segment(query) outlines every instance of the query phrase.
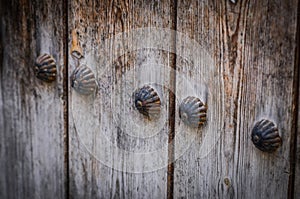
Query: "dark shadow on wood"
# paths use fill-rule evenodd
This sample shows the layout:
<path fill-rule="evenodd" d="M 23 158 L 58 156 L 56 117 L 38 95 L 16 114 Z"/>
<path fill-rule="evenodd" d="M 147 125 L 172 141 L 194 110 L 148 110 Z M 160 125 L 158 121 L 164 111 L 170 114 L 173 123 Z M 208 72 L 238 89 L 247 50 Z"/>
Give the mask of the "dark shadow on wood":
<path fill-rule="evenodd" d="M 288 194 L 288 198 L 293 199 L 293 198 L 297 198 L 295 191 L 296 178 L 295 177 L 296 168 L 297 154 L 297 139 L 298 125 L 299 99 L 299 90 L 300 84 L 299 79 L 300 73 L 299 75 L 300 60 L 299 62 L 300 56 L 300 40 L 299 36 L 300 32 L 300 11 L 299 7 L 300 1 L 298 1 L 297 22 L 296 41 L 295 58 L 294 71 L 293 92 L 293 116 L 292 120 L 291 137 L 290 142 L 291 140 L 290 149 L 290 172 L 289 179 Z"/>
<path fill-rule="evenodd" d="M 64 0 L 63 3 L 63 23 L 65 24 L 64 35 L 64 57 L 63 78 L 63 91 L 64 107 L 63 105 L 64 113 L 64 159 L 65 185 L 65 198 L 67 199 L 70 197 L 69 188 L 70 183 L 69 182 L 69 93 L 68 89 L 69 87 L 69 78 L 68 67 L 69 69 L 68 54 L 69 50 L 68 43 L 69 29 L 68 20 L 68 16 L 69 4 L 68 0 Z"/>
<path fill-rule="evenodd" d="M 170 80 L 169 101 L 169 131 L 168 152 L 168 170 L 167 181 L 168 179 L 167 186 L 167 198 L 169 199 L 173 199 L 174 185 L 174 164 L 175 158 L 174 160 L 175 152 L 175 131 L 176 99 L 176 54 L 172 54 L 170 57 L 170 65 L 172 69 L 170 72 Z M 175 30 L 177 30 L 177 9 L 178 3 L 177 5 L 177 0 L 174 0 L 172 5 L 171 3 L 172 9 L 172 14 L 171 14 L 174 20 L 172 20 L 173 22 L 171 28 Z M 175 49 L 175 53 L 176 51 L 176 33 L 174 36 L 173 48 Z"/>

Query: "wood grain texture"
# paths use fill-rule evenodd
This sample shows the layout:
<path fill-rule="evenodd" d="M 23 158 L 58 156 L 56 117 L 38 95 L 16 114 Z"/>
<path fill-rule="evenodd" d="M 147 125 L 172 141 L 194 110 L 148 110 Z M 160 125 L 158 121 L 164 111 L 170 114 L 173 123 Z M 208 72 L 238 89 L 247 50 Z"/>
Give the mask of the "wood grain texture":
<path fill-rule="evenodd" d="M 1 172 L 0 179 L 0 198 L 64 198 L 64 148 L 63 141 L 64 137 L 63 118 L 63 89 L 61 71 L 63 67 L 64 63 L 63 51 L 64 47 L 64 36 L 63 7 L 61 2 L 45 1 L 25 1 L 14 0 L 10 1 L 1 1 L 1 27 L 0 80 L 0 168 Z M 35 60 L 40 53 L 50 53 L 57 60 L 58 70 L 58 80 L 50 84 L 44 83 L 35 77 L 34 72 L 34 64 Z"/>
<path fill-rule="evenodd" d="M 84 57 L 78 61 L 69 54 L 69 74 L 80 65 L 85 64 L 93 70 L 99 85 L 98 92 L 90 96 L 81 96 L 70 87 L 70 197 L 75 198 L 166 198 L 167 192 L 168 131 L 168 88 L 163 86 L 169 83 L 169 75 L 170 55 L 167 50 L 153 49 L 147 48 L 147 44 L 157 43 L 156 38 L 152 37 L 151 32 L 146 30 L 139 38 L 132 36 L 131 32 L 138 28 L 153 27 L 170 29 L 172 25 L 172 4 L 168 1 L 94 1 L 73 1 L 69 4 L 70 44 L 79 43 L 82 48 Z M 138 113 L 133 106 L 132 93 L 145 84 L 151 84 L 161 97 L 162 105 L 161 113 L 158 119 L 150 120 Z M 71 33 L 75 29 L 79 41 L 71 41 Z M 169 42 L 173 35 L 169 35 L 165 42 Z M 163 41 L 158 45 L 163 46 Z M 165 38 L 159 38 L 161 42 Z"/>
<path fill-rule="evenodd" d="M 0 198 L 120 198 L 287 198 L 290 185 L 294 184 L 294 198 L 300 197 L 300 156 L 300 122 L 298 114 L 295 173 L 295 182 L 290 182 L 290 151 L 292 142 L 293 115 L 300 107 L 294 107 L 293 82 L 296 78 L 295 53 L 298 0 L 284 1 L 231 1 L 167 1 L 128 0 L 104 1 L 93 0 L 45 1 L 13 0 L 8 2 L 1 1 L 0 44 Z M 255 148 L 251 141 L 250 135 L 255 122 L 265 118 L 277 123 L 284 144 L 273 154 L 264 153 Z M 188 96 L 199 97 L 208 107 L 208 122 L 199 129 L 189 128 L 179 119 L 178 110 L 180 102 Z M 161 98 L 162 108 L 159 119 L 150 119 L 143 116 L 133 107 L 132 92 L 146 84 L 150 84 Z M 68 93 L 64 92 L 73 70 L 81 65 L 88 65 L 96 75 L 98 91 L 88 97 L 77 93 L 69 86 Z M 34 76 L 33 66 L 35 59 L 41 53 L 49 53 L 57 60 L 58 78 L 54 83 L 45 83 Z M 79 60 L 69 54 L 65 56 L 66 38 L 70 49 L 76 42 L 82 49 L 83 57 Z M 68 69 L 69 79 L 65 79 L 64 63 L 67 58 L 69 64 Z M 69 101 L 69 115 L 63 115 L 67 97 Z M 68 26 L 65 20 L 66 14 L 65 3 L 68 4 Z M 169 159 L 175 159 L 173 176 L 173 164 L 167 168 Z M 174 127 L 172 122 L 174 111 L 176 115 Z M 63 139 L 69 139 L 67 147 Z M 77 37 L 75 41 L 72 30 Z M 177 28 L 178 32 L 170 31 Z"/>
<path fill-rule="evenodd" d="M 300 187 L 300 100 L 300 80 L 298 75 L 298 107 L 295 107 L 296 112 L 294 113 L 299 115 L 297 115 L 296 126 L 297 129 L 296 134 L 296 144 L 295 165 L 295 174 L 294 190 L 294 198 L 300 198 L 300 191 L 298 187 Z M 299 67 L 299 60 L 300 56 L 299 57 L 300 52 L 298 48 L 298 60 L 297 62 Z M 299 68 L 298 69 L 298 74 L 299 72 Z M 298 114 L 297 112 L 298 110 Z M 299 44 L 299 41 L 298 42 Z"/>
<path fill-rule="evenodd" d="M 294 65 L 296 33 L 297 9 L 298 1 L 237 1 L 236 5 L 228 1 L 179 1 L 177 13 L 177 30 L 196 40 L 204 48 L 199 50 L 199 55 L 191 60 L 196 51 L 191 51 L 187 40 L 177 40 L 177 54 L 187 55 L 178 58 L 176 63 L 179 75 L 183 79 L 192 80 L 196 83 L 189 84 L 183 80 L 183 82 L 177 81 L 176 90 L 176 95 L 178 102 L 188 95 L 196 95 L 204 100 L 208 106 L 208 120 L 206 126 L 198 130 L 188 128 L 180 120 L 177 113 L 175 132 L 175 152 L 180 158 L 175 162 L 174 198 L 286 198 L 288 194 L 288 186 L 290 169 L 289 154 L 291 141 L 293 89 Z M 251 141 L 251 131 L 255 123 L 264 117 L 276 123 L 283 140 L 283 146 L 273 154 L 266 154 L 255 148 Z M 186 144 L 190 145 L 185 152 L 180 156 L 179 150 Z"/>
<path fill-rule="evenodd" d="M 300 189 L 297 187 L 300 187 L 300 64 L 300 34 L 300 8 L 298 7 L 297 38 L 297 42 L 295 62 L 295 72 L 298 72 L 298 77 L 294 78 L 294 94 L 295 92 L 294 101 L 294 113 L 295 131 L 295 135 L 294 148 L 292 148 L 294 153 L 294 158 L 295 164 L 292 166 L 295 166 L 294 175 L 294 184 L 292 188 L 294 190 L 289 190 L 293 193 L 289 193 L 295 198 L 300 198 Z M 298 5 L 299 7 L 299 3 L 298 1 Z"/>

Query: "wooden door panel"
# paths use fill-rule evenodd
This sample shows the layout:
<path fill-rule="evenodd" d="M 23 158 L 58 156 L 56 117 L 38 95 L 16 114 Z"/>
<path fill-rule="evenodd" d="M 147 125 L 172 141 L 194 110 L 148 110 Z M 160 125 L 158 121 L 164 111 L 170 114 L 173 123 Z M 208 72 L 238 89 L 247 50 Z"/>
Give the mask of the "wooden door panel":
<path fill-rule="evenodd" d="M 1 18 L 0 91 L 0 168 L 1 172 L 0 179 L 0 198 L 65 198 L 64 149 L 64 112 L 63 79 L 65 39 L 64 4 L 63 2 L 35 1 L 22 1 L 15 0 L 5 2 L 1 1 Z M 52 83 L 45 83 L 35 77 L 34 68 L 35 59 L 42 53 L 50 53 L 56 60 L 58 73 L 57 80 Z"/>
<path fill-rule="evenodd" d="M 299 52 L 295 50 L 299 42 L 296 38 L 299 1 L 235 1 L 226 0 L 220 1 L 146 1 L 119 0 L 115 1 L 81 0 L 51 1 L 23 1 L 13 0 L 7 3 L 1 0 L 0 63 L 0 168 L 0 198 L 202 198 L 274 198 L 299 197 L 299 123 Z M 274 153 L 265 153 L 255 148 L 251 140 L 251 131 L 256 122 L 262 119 L 269 119 L 277 125 L 283 141 L 282 146 Z M 179 115 L 179 105 L 187 96 L 198 97 L 207 105 L 207 123 L 197 130 L 184 124 Z M 139 113 L 134 106 L 133 92 L 145 85 L 149 85 L 154 88 L 161 100 L 161 109 L 158 118 L 148 118 Z M 57 60 L 57 80 L 52 83 L 45 83 L 34 76 L 34 61 L 40 53 L 49 53 Z M 96 77 L 97 91 L 89 95 L 80 95 L 72 86 L 72 72 L 79 66 L 88 66 Z M 82 49 L 76 57 L 71 55 L 75 43 Z"/>
<path fill-rule="evenodd" d="M 131 32 L 139 28 L 153 27 L 170 29 L 173 25 L 172 3 L 168 1 L 159 2 L 155 1 L 71 1 L 69 9 L 69 22 L 70 26 L 69 35 L 74 30 L 77 36 L 70 38 L 70 50 L 73 38 L 78 37 L 75 43 L 79 43 L 82 48 L 84 57 L 79 60 L 69 55 L 69 75 L 77 67 L 84 64 L 91 68 L 95 75 L 99 85 L 98 91 L 90 96 L 83 96 L 77 93 L 70 87 L 70 177 L 70 197 L 76 198 L 166 198 L 167 190 L 168 133 L 169 129 L 168 119 L 169 103 L 168 89 L 163 87 L 169 83 L 169 74 L 170 56 L 169 52 L 159 49 L 151 49 L 146 45 L 154 43 L 156 38 L 151 37 L 150 30 L 141 35 L 143 39 L 134 37 Z M 149 83 L 160 95 L 162 104 L 161 117 L 157 120 L 150 120 L 137 112 L 133 105 L 132 93 L 138 88 Z"/>
<path fill-rule="evenodd" d="M 174 197 L 209 198 L 285 198 L 288 194 L 290 167 L 290 147 L 292 132 L 293 104 L 293 82 L 295 75 L 294 68 L 297 9 L 297 1 L 266 1 L 262 2 L 254 1 L 238 1 L 236 5 L 228 1 L 204 1 L 200 2 L 192 1 L 187 2 L 179 1 L 177 9 L 177 30 L 196 40 L 208 53 L 212 60 L 201 63 L 201 59 L 208 59 L 205 55 L 199 56 L 194 60 L 186 61 L 182 64 L 182 58 L 177 58 L 176 65 L 180 75 L 188 79 L 195 79 L 197 83 L 194 89 L 188 93 L 186 87 L 178 82 L 176 86 L 176 97 L 180 100 L 189 95 L 195 95 L 204 99 L 208 106 L 208 120 L 206 125 L 199 130 L 191 130 L 182 123 L 177 114 L 176 118 L 175 137 L 183 134 L 190 144 L 189 149 L 175 162 Z M 264 153 L 255 148 L 251 141 L 251 131 L 255 123 L 263 118 L 268 119 L 276 123 L 283 140 L 283 146 L 273 154 Z M 187 43 L 183 42 L 176 45 L 177 54 L 184 53 L 188 47 Z M 180 140 L 174 143 L 181 146 Z M 208 96 L 205 100 L 203 92 Z M 175 153 L 178 148 L 175 144 Z"/>

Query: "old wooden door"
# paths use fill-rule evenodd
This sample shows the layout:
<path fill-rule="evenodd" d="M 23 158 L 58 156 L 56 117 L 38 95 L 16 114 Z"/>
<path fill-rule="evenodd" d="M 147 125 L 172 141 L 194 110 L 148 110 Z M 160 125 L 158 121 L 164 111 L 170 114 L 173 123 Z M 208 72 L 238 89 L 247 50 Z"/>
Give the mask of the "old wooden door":
<path fill-rule="evenodd" d="M 1 0 L 0 81 L 0 198 L 300 198 L 300 174 L 299 55 L 299 0 L 256 1 L 244 0 L 199 1 L 159 0 L 115 1 L 78 0 L 49 1 L 42 0 Z M 262 119 L 267 119 L 275 123 L 282 139 L 282 146 L 272 154 L 258 150 L 251 141 L 252 127 Z M 188 96 L 200 98 L 207 106 L 207 123 L 200 128 L 193 128 L 183 123 L 178 114 L 180 103 Z M 148 118 L 139 113 L 134 106 L 133 92 L 145 85 L 152 87 L 161 99 L 161 110 L 158 118 Z M 71 76 L 74 70 L 82 65 L 90 68 L 97 80 L 97 91 L 87 96 L 79 94 L 71 86 Z M 45 83 L 35 77 L 33 64 L 40 53 L 52 54 L 57 64 L 57 77 L 54 83 Z M 75 44 L 82 49 L 81 56 L 71 56 Z"/>

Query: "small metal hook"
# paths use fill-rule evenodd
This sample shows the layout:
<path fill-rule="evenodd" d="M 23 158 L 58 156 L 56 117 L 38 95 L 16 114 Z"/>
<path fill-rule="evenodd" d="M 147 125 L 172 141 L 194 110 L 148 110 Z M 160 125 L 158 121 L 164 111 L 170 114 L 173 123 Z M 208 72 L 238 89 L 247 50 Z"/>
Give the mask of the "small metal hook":
<path fill-rule="evenodd" d="M 75 29 L 72 32 L 72 39 L 71 54 L 72 56 L 78 59 L 81 59 L 83 57 L 83 53 L 82 49 L 79 44 L 78 38 L 77 37 L 77 33 Z"/>

